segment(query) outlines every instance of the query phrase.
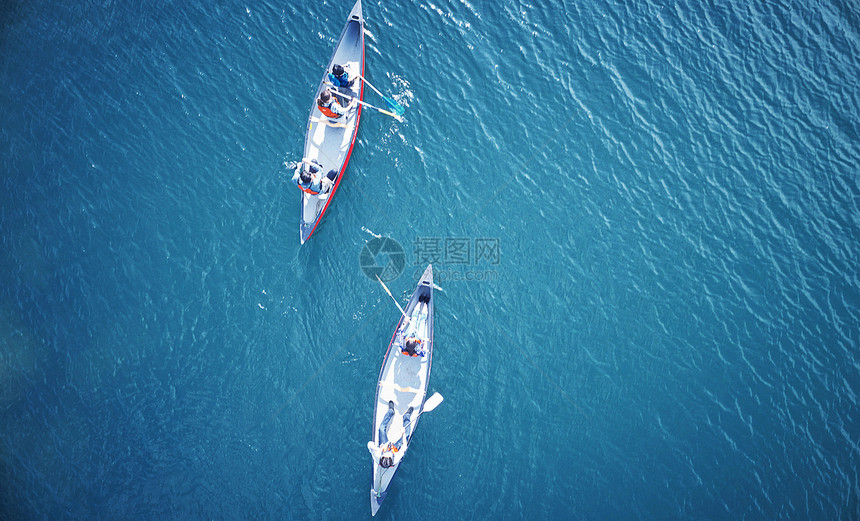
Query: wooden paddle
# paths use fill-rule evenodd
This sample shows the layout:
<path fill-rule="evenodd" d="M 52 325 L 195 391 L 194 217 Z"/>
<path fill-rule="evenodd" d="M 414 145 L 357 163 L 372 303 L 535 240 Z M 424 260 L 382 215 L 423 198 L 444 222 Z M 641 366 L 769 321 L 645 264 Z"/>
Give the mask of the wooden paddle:
<path fill-rule="evenodd" d="M 311 119 L 313 122 L 323 124 L 330 127 L 337 128 L 346 128 L 347 124 L 342 122 L 336 123 L 338 122 L 333 122 L 322 118 L 312 117 Z"/>

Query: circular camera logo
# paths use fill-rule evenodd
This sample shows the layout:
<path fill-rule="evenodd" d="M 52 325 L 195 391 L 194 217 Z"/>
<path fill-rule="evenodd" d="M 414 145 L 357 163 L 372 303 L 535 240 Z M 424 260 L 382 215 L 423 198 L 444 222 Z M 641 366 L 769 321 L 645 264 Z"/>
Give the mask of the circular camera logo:
<path fill-rule="evenodd" d="M 377 275 L 384 283 L 393 280 L 399 276 L 405 268 L 406 260 L 404 249 L 396 240 L 385 237 L 370 239 L 361 250 L 359 260 L 362 271 L 369 279 L 376 280 Z"/>

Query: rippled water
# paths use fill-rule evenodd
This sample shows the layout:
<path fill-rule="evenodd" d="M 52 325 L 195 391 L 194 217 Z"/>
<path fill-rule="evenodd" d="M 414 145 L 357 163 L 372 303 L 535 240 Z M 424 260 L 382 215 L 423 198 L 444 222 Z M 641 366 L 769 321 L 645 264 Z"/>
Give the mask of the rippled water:
<path fill-rule="evenodd" d="M 391 237 L 405 249 L 406 270 L 387 284 L 403 304 L 428 259 L 437 269 L 436 346 L 431 387 L 447 397 L 425 420 L 379 514 L 384 519 L 854 519 L 860 517 L 858 320 L 860 305 L 858 145 L 860 17 L 848 2 L 724 4 L 427 2 L 365 2 L 367 78 L 406 107 L 405 123 L 366 110 L 346 178 L 315 236 L 299 247 L 297 194 L 282 163 L 301 154 L 308 103 L 351 3 L 89 3 L 13 2 L 0 9 L 0 139 L 3 169 L 0 214 L 0 519 L 352 519 L 369 517 L 370 460 L 367 452 L 376 376 L 399 311 L 359 264 L 361 248 L 376 237 Z M 365 101 L 383 105 L 369 90 Z"/>

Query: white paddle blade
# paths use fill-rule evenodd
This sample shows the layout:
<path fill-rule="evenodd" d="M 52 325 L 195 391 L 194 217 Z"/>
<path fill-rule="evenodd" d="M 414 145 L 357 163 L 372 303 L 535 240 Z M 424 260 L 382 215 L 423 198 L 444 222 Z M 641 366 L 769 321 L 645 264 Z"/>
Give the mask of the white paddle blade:
<path fill-rule="evenodd" d="M 423 408 L 423 412 L 428 412 L 433 410 L 440 404 L 441 404 L 444 398 L 440 393 L 436 392 L 429 398 L 425 402 Z"/>

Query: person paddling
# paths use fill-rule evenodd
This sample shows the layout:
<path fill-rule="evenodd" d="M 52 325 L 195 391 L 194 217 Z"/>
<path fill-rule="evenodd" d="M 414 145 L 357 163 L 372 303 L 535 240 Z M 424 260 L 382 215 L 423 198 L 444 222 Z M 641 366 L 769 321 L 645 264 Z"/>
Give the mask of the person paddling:
<path fill-rule="evenodd" d="M 337 87 L 345 87 L 352 88 L 355 82 L 355 78 L 349 80 L 349 73 L 341 64 L 333 64 L 332 71 L 328 74 L 328 78 L 331 83 Z"/>
<path fill-rule="evenodd" d="M 326 116 L 333 119 L 339 119 L 357 104 L 354 98 L 344 108 L 328 88 L 320 93 L 317 104 L 320 111 Z"/>
<path fill-rule="evenodd" d="M 426 351 L 424 348 L 424 341 L 417 337 L 406 337 L 401 352 L 405 355 L 413 357 L 422 357 L 426 356 Z"/>
<path fill-rule="evenodd" d="M 426 323 L 428 315 L 428 303 L 431 298 L 427 295 L 422 295 L 411 316 L 406 319 L 403 328 L 402 337 L 401 352 L 406 355 L 417 357 L 426 355 L 424 343 L 424 337 L 426 334 Z"/>
<path fill-rule="evenodd" d="M 404 441 L 408 444 L 411 434 L 411 415 L 414 409 L 410 406 L 403 418 L 403 431 L 396 442 L 389 441 L 387 433 L 389 427 L 395 411 L 393 401 L 388 401 L 389 410 L 383 418 L 378 431 L 379 444 L 377 445 L 372 441 L 368 442 L 367 446 L 372 456 L 374 461 L 384 468 L 388 468 L 398 464 L 404 453 L 401 449 L 403 446 Z"/>

